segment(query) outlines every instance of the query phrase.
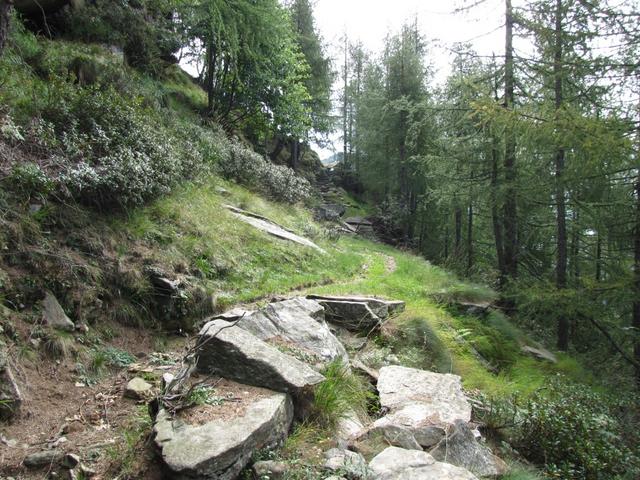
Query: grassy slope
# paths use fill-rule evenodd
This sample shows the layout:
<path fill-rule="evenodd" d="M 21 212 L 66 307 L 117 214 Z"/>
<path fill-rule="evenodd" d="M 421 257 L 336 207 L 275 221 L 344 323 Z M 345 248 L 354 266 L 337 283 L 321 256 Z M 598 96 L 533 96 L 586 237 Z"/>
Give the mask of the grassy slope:
<path fill-rule="evenodd" d="M 486 287 L 467 283 L 417 256 L 363 239 L 343 237 L 336 241 L 328 239 L 304 208 L 272 203 L 236 185 L 219 180 L 200 186 L 191 185 L 144 208 L 133 211 L 128 217 L 113 220 L 113 228 L 136 241 L 144 242 L 164 264 L 175 266 L 186 264 L 202 268 L 206 289 L 219 296 L 222 307 L 306 287 L 315 292 L 343 294 L 365 294 L 401 299 L 407 302 L 407 310 L 393 322 L 400 337 L 416 332 L 411 340 L 414 350 L 391 345 L 391 349 L 402 355 L 405 362 L 461 375 L 467 388 L 481 390 L 488 394 L 504 396 L 517 392 L 528 393 L 541 386 L 546 378 L 557 373 L 564 373 L 578 380 L 588 380 L 588 376 L 572 358 L 561 355 L 557 365 L 542 363 L 520 353 L 518 342 L 527 338 L 501 314 L 494 312 L 485 321 L 475 317 L 457 315 L 438 300 L 444 299 L 491 300 L 496 294 Z M 327 255 L 268 236 L 237 220 L 224 208 L 222 204 L 232 204 L 268 217 L 301 234 L 309 236 L 327 250 Z M 472 351 L 479 351 L 501 369 L 497 374 L 488 370 Z M 221 263 L 228 272 L 221 276 L 205 274 Z M 387 265 L 389 256 L 395 260 L 396 269 L 389 273 Z M 429 336 L 426 340 L 414 336 Z M 222 186 L 228 193 L 220 193 Z M 421 341 L 426 348 L 418 348 Z"/>
<path fill-rule="evenodd" d="M 27 278 L 34 290 L 50 287 L 58 292 L 63 288 L 72 293 L 61 300 L 73 318 L 85 320 L 81 309 L 107 290 L 123 287 L 111 285 L 110 265 L 121 264 L 138 273 L 128 276 L 141 283 L 143 265 L 159 265 L 170 272 L 187 273 L 208 293 L 217 297 L 217 309 L 303 288 L 318 292 L 351 294 L 360 293 L 401 299 L 407 302 L 407 310 L 390 325 L 391 339 L 379 339 L 381 351 L 393 351 L 405 364 L 461 374 L 466 389 L 479 389 L 490 395 L 506 396 L 518 391 L 526 393 L 538 388 L 548 377 L 560 371 L 580 380 L 588 379 L 574 360 L 562 356 L 558 365 L 550 366 L 521 355 L 518 350 L 518 340 L 526 337 L 499 314 L 492 314 L 486 321 L 454 314 L 435 299 L 452 298 L 475 300 L 492 299 L 495 294 L 485 287 L 469 284 L 415 256 L 361 239 L 345 237 L 335 240 L 326 236 L 304 208 L 270 202 L 241 187 L 216 178 L 208 178 L 197 184 L 188 184 L 142 208 L 116 215 L 97 215 L 87 209 L 50 204 L 41 213 L 29 214 L 27 205 L 13 205 L 17 209 L 7 218 L 13 232 L 7 243 L 20 249 L 19 257 L 34 264 L 17 269 L 0 264 L 0 280 L 5 266 L 15 285 Z M 148 95 L 164 99 L 173 113 L 186 120 L 197 120 L 197 112 L 205 103 L 204 93 L 177 70 L 162 81 L 140 78 L 136 80 Z M 235 219 L 222 205 L 228 203 L 262 214 L 319 243 L 329 254 L 322 255 L 310 249 L 272 238 Z M 114 60 L 99 47 L 81 46 L 65 42 L 53 42 L 47 54 L 67 58 L 79 51 L 109 61 Z M 99 322 L 111 320 L 119 304 L 107 303 L 101 312 L 89 311 L 86 317 L 100 330 Z M 471 346 L 501 368 L 497 374 L 488 370 L 474 354 Z M 367 206 L 353 200 L 347 214 L 367 214 Z M 32 95 L 25 90 L 24 97 L 16 100 L 16 106 L 27 109 Z M 81 285 L 86 289 L 77 301 L 72 291 Z M 390 256 L 398 267 L 391 273 L 388 268 Z M 17 84 L 34 78 L 10 77 Z M 149 294 L 147 285 L 140 285 L 140 295 Z M 135 310 L 136 304 L 132 301 L 127 308 Z"/>

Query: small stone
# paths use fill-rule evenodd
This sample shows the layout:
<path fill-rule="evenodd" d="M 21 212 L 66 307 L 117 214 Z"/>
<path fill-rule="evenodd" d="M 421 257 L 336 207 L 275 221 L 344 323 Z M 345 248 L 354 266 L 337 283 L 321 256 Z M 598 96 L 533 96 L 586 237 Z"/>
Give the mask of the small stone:
<path fill-rule="evenodd" d="M 75 468 L 79 465 L 81 460 L 79 456 L 75 454 L 71 453 L 67 453 L 64 457 L 61 463 L 63 467 L 70 469 L 74 469 Z"/>
<path fill-rule="evenodd" d="M 80 332 L 81 333 L 85 334 L 89 332 L 89 328 L 87 324 L 82 322 L 83 323 L 78 323 L 76 326 L 76 330 Z"/>
<path fill-rule="evenodd" d="M 61 445 L 67 442 L 68 440 L 66 437 L 62 436 L 56 440 L 48 444 L 48 447 L 51 448 L 57 448 Z"/>
<path fill-rule="evenodd" d="M 349 450 L 334 448 L 325 453 L 326 461 L 324 465 L 325 468 L 334 472 L 342 472 L 346 473 L 348 477 L 355 480 L 358 479 L 366 479 L 370 478 L 370 472 L 365 459 L 361 454 Z"/>
<path fill-rule="evenodd" d="M 267 476 L 271 479 L 277 479 L 281 478 L 285 475 L 287 471 L 287 467 L 286 463 L 282 462 L 272 461 L 257 461 L 252 467 L 256 477 L 261 478 Z"/>
<path fill-rule="evenodd" d="M 80 471 L 83 475 L 86 478 L 90 478 L 96 475 L 96 471 L 90 468 L 83 464 L 80 464 Z"/>
<path fill-rule="evenodd" d="M 124 396 L 130 398 L 137 400 L 143 399 L 150 395 L 152 389 L 152 385 L 147 382 L 139 377 L 135 377 L 128 382 L 125 389 Z"/>
<path fill-rule="evenodd" d="M 162 385 L 162 389 L 164 392 L 167 388 L 175 378 L 174 375 L 168 372 L 164 372 L 162 376 L 161 387 Z"/>
<path fill-rule="evenodd" d="M 54 449 L 52 450 L 45 450 L 28 455 L 23 461 L 24 465 L 29 468 L 37 468 L 45 466 L 49 466 L 58 462 L 62 459 L 64 454 L 59 450 Z"/>

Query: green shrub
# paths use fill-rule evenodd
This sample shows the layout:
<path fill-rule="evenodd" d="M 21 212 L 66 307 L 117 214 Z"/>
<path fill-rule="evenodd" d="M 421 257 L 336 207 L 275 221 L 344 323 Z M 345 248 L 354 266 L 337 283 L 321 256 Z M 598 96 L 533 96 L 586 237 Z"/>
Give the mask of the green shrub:
<path fill-rule="evenodd" d="M 276 165 L 238 142 L 231 142 L 229 148 L 225 153 L 219 166 L 220 172 L 224 177 L 253 188 L 259 189 L 266 195 L 277 201 L 292 203 L 305 200 L 310 196 L 310 185 L 308 181 L 299 176 L 291 169 L 285 166 Z"/>
<path fill-rule="evenodd" d="M 559 377 L 551 382 L 546 389 L 539 391 L 531 397 L 521 411 L 522 422 L 518 429 L 517 444 L 522 452 L 531 460 L 540 464 L 545 464 L 549 474 L 555 478 L 572 479 L 608 479 L 625 474 L 631 478 L 640 473 L 637 457 L 633 455 L 626 443 L 629 439 L 624 430 L 624 422 L 619 414 L 630 407 L 632 401 L 626 407 L 622 400 L 595 393 L 587 387 L 567 384 L 565 379 Z"/>

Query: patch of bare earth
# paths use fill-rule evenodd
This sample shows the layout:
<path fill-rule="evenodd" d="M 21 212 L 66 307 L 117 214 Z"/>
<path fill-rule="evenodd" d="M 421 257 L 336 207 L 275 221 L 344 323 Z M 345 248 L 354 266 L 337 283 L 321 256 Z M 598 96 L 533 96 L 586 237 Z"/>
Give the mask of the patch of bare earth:
<path fill-rule="evenodd" d="M 77 364 L 90 362 L 89 349 L 84 349 L 77 336 L 64 359 L 54 360 L 32 350 L 31 355 L 20 354 L 14 346 L 11 353 L 14 372 L 24 398 L 20 413 L 11 423 L 0 423 L 0 478 L 11 476 L 18 479 L 43 479 L 52 471 L 62 472 L 58 467 L 49 466 L 38 469 L 30 469 L 21 464 L 27 455 L 53 448 L 78 455 L 83 464 L 96 472 L 95 479 L 113 478 L 108 472 L 120 460 L 116 457 L 126 442 L 125 433 L 136 427 L 136 422 L 144 422 L 147 414 L 144 402 L 125 398 L 123 394 L 127 381 L 143 371 L 148 380 L 157 385 L 161 374 L 171 368 L 169 359 L 179 360 L 185 339 L 176 338 L 163 357 L 164 364 L 157 363 L 158 356 L 153 355 L 154 337 L 152 332 L 117 325 L 109 326 L 114 335 L 107 346 L 125 351 L 139 358 L 133 368 L 107 369 L 88 387 L 78 372 Z"/>
<path fill-rule="evenodd" d="M 244 385 L 225 379 L 221 378 L 210 383 L 212 389 L 209 394 L 209 404 L 198 405 L 182 410 L 177 414 L 177 418 L 191 425 L 201 425 L 216 420 L 228 421 L 245 415 L 248 406 L 261 399 L 273 395 L 273 392 L 262 388 Z M 193 377 L 194 382 L 199 381 L 199 377 Z"/>

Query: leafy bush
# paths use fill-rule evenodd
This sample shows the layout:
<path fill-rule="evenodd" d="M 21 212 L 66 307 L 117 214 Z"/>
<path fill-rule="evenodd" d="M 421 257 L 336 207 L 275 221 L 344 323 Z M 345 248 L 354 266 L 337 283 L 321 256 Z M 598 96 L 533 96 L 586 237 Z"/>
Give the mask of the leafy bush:
<path fill-rule="evenodd" d="M 237 142 L 231 142 L 219 165 L 220 173 L 226 178 L 251 187 L 260 189 L 265 194 L 275 200 L 290 203 L 306 200 L 310 194 L 310 185 L 308 181 L 300 177 L 291 169 L 285 166 L 275 165 L 263 157 Z"/>
<path fill-rule="evenodd" d="M 568 384 L 561 377 L 551 382 L 547 389 L 538 392 L 531 397 L 521 411 L 522 422 L 518 430 L 517 444 L 529 459 L 544 465 L 552 476 L 567 479 L 607 479 L 626 474 L 635 479 L 633 472 L 638 473 L 638 458 L 634 456 L 624 441 L 629 440 L 624 431 L 624 423 L 619 414 L 625 410 L 622 400 L 595 393 L 587 387 Z"/>

